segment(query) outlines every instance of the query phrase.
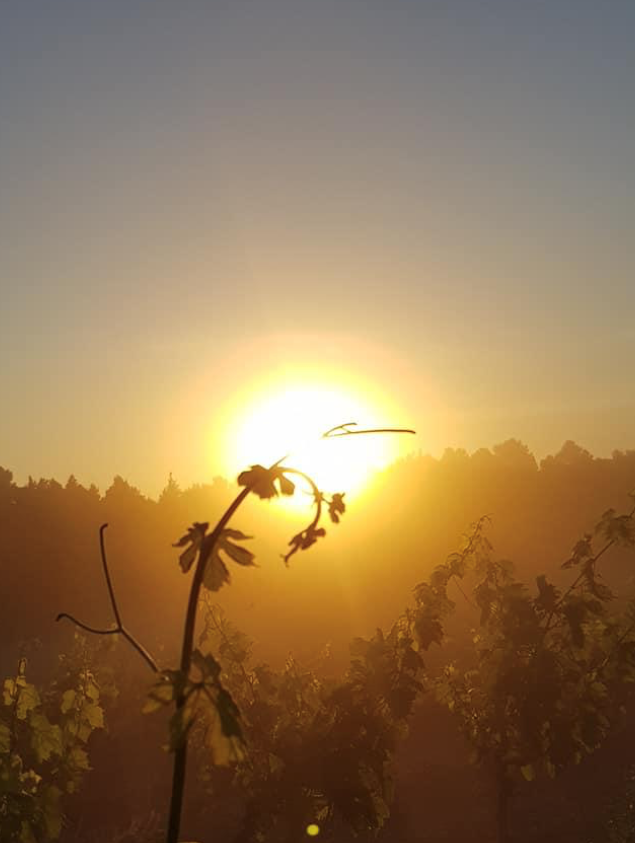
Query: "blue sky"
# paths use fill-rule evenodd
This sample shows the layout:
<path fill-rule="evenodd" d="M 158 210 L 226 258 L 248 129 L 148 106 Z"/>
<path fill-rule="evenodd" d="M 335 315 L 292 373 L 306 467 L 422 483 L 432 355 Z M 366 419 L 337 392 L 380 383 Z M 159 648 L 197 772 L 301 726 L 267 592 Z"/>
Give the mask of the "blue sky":
<path fill-rule="evenodd" d="M 171 470 L 188 482 L 210 473 L 176 439 L 196 442 L 220 405 L 270 366 L 284 367 L 287 334 L 308 337 L 292 353 L 315 367 L 328 347 L 330 366 L 340 353 L 355 376 L 370 378 L 423 434 L 419 446 L 438 454 L 446 445 L 474 448 L 516 435 L 542 455 L 571 437 L 598 453 L 635 446 L 633 243 L 635 239 L 635 4 L 569 1 L 340 2 L 69 2 L 4 4 L 0 12 L 0 382 L 6 410 L 0 419 L 0 460 L 22 479 L 29 473 L 107 482 L 117 470 L 152 491 Z M 204 421 L 192 426 L 188 404 L 201 389 L 209 391 Z M 175 406 L 183 419 L 183 433 L 175 435 Z"/>

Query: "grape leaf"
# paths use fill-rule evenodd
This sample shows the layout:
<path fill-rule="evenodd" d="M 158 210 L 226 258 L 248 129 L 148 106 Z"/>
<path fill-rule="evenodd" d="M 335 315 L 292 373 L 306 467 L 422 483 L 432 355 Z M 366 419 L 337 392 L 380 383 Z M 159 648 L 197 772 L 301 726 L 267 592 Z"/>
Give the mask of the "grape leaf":
<path fill-rule="evenodd" d="M 59 726 L 52 724 L 44 714 L 36 713 L 30 717 L 31 739 L 31 746 L 39 762 L 46 761 L 50 759 L 53 755 L 61 755 L 63 751 L 61 730 Z"/>
<path fill-rule="evenodd" d="M 337 493 L 332 495 L 332 497 L 329 503 L 329 515 L 333 523 L 339 523 L 340 519 L 340 515 L 344 513 L 346 509 L 346 506 L 344 500 L 344 493 Z"/>
<path fill-rule="evenodd" d="M 225 529 L 222 533 L 217 544 L 216 553 L 220 550 L 224 551 L 234 562 L 243 566 L 254 566 L 254 554 L 248 549 L 235 544 L 229 539 L 244 540 L 252 538 L 237 530 Z"/>
<path fill-rule="evenodd" d="M 61 710 L 62 713 L 68 713 L 75 705 L 76 695 L 77 697 L 76 690 L 70 689 L 63 693 L 62 697 Z"/>
<path fill-rule="evenodd" d="M 82 715 L 93 729 L 104 728 L 104 713 L 102 707 L 94 703 L 85 704 L 82 710 Z"/>
<path fill-rule="evenodd" d="M 200 548 L 209 526 L 208 522 L 195 522 L 181 538 L 177 542 L 173 544 L 173 547 L 187 547 L 179 556 L 179 563 L 184 574 L 190 570 L 195 560 L 196 555 Z"/>
<path fill-rule="evenodd" d="M 237 479 L 238 485 L 250 488 L 252 492 L 262 499 L 271 499 L 281 494 L 289 496 L 293 495 L 295 490 L 295 484 L 285 476 L 283 467 L 275 466 L 269 468 L 256 464 L 240 474 Z"/>

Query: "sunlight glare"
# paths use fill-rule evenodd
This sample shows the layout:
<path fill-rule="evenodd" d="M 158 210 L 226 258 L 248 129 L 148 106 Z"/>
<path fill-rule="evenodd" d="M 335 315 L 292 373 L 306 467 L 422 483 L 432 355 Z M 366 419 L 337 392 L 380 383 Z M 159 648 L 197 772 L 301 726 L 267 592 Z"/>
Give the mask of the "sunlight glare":
<path fill-rule="evenodd" d="M 286 455 L 285 464 L 298 468 L 312 476 L 319 488 L 326 492 L 345 492 L 349 498 L 364 487 L 373 473 L 389 464 L 397 455 L 395 437 L 388 435 L 369 435 L 322 439 L 322 433 L 339 424 L 355 420 L 361 428 L 383 426 L 389 421 L 370 401 L 361 399 L 350 390 L 322 384 L 309 385 L 297 384 L 271 389 L 253 399 L 253 403 L 235 416 L 233 425 L 227 429 L 226 438 L 231 461 L 230 471 L 234 474 L 254 463 L 269 465 Z M 303 496 L 295 494 L 295 500 Z"/>

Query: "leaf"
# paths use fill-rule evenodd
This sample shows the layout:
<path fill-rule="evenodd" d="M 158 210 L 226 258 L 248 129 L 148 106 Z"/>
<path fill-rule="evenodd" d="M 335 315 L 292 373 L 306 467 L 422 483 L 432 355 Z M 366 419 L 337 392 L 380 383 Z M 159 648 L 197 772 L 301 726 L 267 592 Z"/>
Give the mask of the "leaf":
<path fill-rule="evenodd" d="M 274 469 L 268 469 L 258 464 L 251 466 L 249 470 L 243 471 L 238 477 L 237 481 L 240 486 L 249 487 L 253 493 L 262 499 L 270 499 L 277 496 L 278 492 L 275 487 L 274 483 L 279 473 Z"/>
<path fill-rule="evenodd" d="M 82 710 L 82 715 L 93 729 L 104 728 L 104 714 L 102 706 L 92 703 L 91 703 L 84 706 Z"/>
<path fill-rule="evenodd" d="M 86 695 L 91 701 L 96 702 L 99 700 L 100 692 L 99 687 L 95 681 L 94 677 L 89 672 L 87 679 L 85 691 Z"/>
<path fill-rule="evenodd" d="M 285 469 L 277 465 L 270 468 L 266 468 L 261 465 L 252 465 L 249 470 L 243 471 L 238 477 L 238 484 L 249 488 L 255 494 L 262 499 L 270 499 L 282 494 L 288 496 L 294 495 L 295 485 L 285 474 Z"/>
<path fill-rule="evenodd" d="M 559 595 L 557 590 L 553 584 L 547 582 L 545 575 L 539 575 L 536 580 L 538 588 L 539 594 L 535 604 L 541 609 L 547 612 L 551 612 L 555 610 Z"/>
<path fill-rule="evenodd" d="M 220 678 L 221 666 L 210 653 L 204 655 L 200 650 L 195 649 L 192 654 L 192 664 L 200 671 L 202 680 L 205 683 L 217 684 Z"/>
<path fill-rule="evenodd" d="M 181 537 L 177 542 L 173 544 L 173 547 L 186 547 L 186 550 L 181 553 L 179 557 L 179 563 L 183 572 L 187 573 L 190 569 L 195 561 L 196 555 L 200 548 L 209 526 L 208 522 L 194 522 L 186 534 Z"/>
<path fill-rule="evenodd" d="M 77 697 L 76 690 L 70 689 L 63 693 L 62 697 L 61 710 L 62 713 L 68 713 L 75 705 L 76 695 Z"/>
<path fill-rule="evenodd" d="M 245 756 L 242 732 L 239 720 L 240 713 L 233 699 L 227 690 L 220 688 L 210 709 L 215 708 L 211 713 L 211 722 L 207 734 L 207 743 L 212 755 L 213 762 L 218 766 L 225 766 L 243 760 Z"/>
<path fill-rule="evenodd" d="M 91 769 L 87 752 L 82 747 L 74 746 L 67 755 L 67 759 L 71 767 L 77 770 L 87 771 Z"/>
<path fill-rule="evenodd" d="M 4 705 L 9 706 L 13 705 L 16 693 L 17 688 L 16 683 L 14 679 L 5 679 L 3 686 L 3 699 Z"/>
<path fill-rule="evenodd" d="M 58 725 L 51 724 L 47 717 L 44 714 L 38 713 L 32 715 L 30 719 L 31 739 L 31 746 L 39 762 L 47 761 L 54 755 L 62 755 L 63 750 L 61 729 Z"/>
<path fill-rule="evenodd" d="M 522 774 L 525 779 L 530 782 L 534 780 L 535 776 L 535 772 L 534 768 L 532 764 L 526 764 L 520 768 Z"/>
<path fill-rule="evenodd" d="M 177 670 L 163 670 L 159 676 L 153 687 L 148 694 L 148 698 L 142 709 L 142 713 L 150 713 L 159 709 L 172 702 L 180 693 L 184 687 L 183 674 Z"/>
<path fill-rule="evenodd" d="M 282 557 L 287 565 L 290 557 L 300 550 L 307 549 L 315 543 L 317 539 L 326 535 L 325 528 L 317 528 L 312 523 L 307 529 L 293 536 L 289 543 L 291 550 Z"/>
<path fill-rule="evenodd" d="M 337 493 L 332 495 L 332 497 L 329 503 L 329 515 L 333 523 L 339 523 L 340 519 L 340 515 L 344 513 L 346 509 L 346 506 L 343 499 L 344 497 L 344 493 Z"/>
<path fill-rule="evenodd" d="M 204 587 L 211 591 L 217 591 L 226 583 L 230 583 L 230 574 L 225 564 L 220 557 L 217 550 L 213 550 L 206 564 L 205 571 L 203 577 L 203 583 Z"/>
<path fill-rule="evenodd" d="M 228 539 L 247 540 L 253 538 L 237 530 L 224 529 L 220 537 L 215 552 L 222 550 L 235 562 L 243 566 L 254 566 L 254 554 L 248 549 L 235 544 Z"/>
<path fill-rule="evenodd" d="M 41 704 L 40 695 L 34 685 L 29 684 L 25 684 L 19 691 L 16 708 L 16 717 L 21 720 L 26 720 L 29 713 Z"/>

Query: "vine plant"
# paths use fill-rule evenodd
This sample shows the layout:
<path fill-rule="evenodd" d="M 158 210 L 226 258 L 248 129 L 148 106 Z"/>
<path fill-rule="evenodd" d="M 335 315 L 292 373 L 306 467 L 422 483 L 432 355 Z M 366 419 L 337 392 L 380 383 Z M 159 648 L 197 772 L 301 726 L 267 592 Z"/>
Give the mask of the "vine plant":
<path fill-rule="evenodd" d="M 188 736 L 195 721 L 206 718 L 209 747 L 215 762 L 221 765 L 244 758 L 244 741 L 239 708 L 221 680 L 221 667 L 212 654 L 204 654 L 193 645 L 201 588 L 216 592 L 231 579 L 224 557 L 241 566 L 254 566 L 254 554 L 241 543 L 251 537 L 227 526 L 249 494 L 268 500 L 280 495 L 293 496 L 296 486 L 291 477 L 303 480 L 311 490 L 315 514 L 307 526 L 289 540 L 289 549 L 282 557 L 286 566 L 293 555 L 310 547 L 327 534 L 321 523 L 326 507 L 331 522 L 337 524 L 345 510 L 344 493 L 325 495 L 309 475 L 297 468 L 284 465 L 285 456 L 268 468 L 255 464 L 238 476 L 238 485 L 243 487 L 210 532 L 208 522 L 195 522 L 173 546 L 183 548 L 178 561 L 184 574 L 194 568 L 185 617 L 179 669 L 160 669 L 156 661 L 122 621 L 109 571 L 104 542 L 105 523 L 100 529 L 100 545 L 102 566 L 116 623 L 108 629 L 96 628 L 66 613 L 58 614 L 57 621 L 66 618 L 85 631 L 98 635 L 121 635 L 138 653 L 158 678 L 144 710 L 149 711 L 165 705 L 175 705 L 170 722 L 170 749 L 174 754 L 173 778 L 166 838 L 167 843 L 178 843 L 187 764 Z M 358 429 L 356 422 L 348 422 L 329 429 L 322 435 L 323 439 L 362 434 L 404 433 L 415 434 L 414 430 L 399 428 Z"/>
<path fill-rule="evenodd" d="M 95 673 L 84 641 L 78 640 L 72 657 L 61 660 L 61 672 L 50 686 L 38 688 L 28 680 L 26 657 L 19 658 L 15 675 L 4 680 L 0 702 L 0 823 L 3 841 L 14 843 L 33 843 L 44 840 L 56 840 L 62 831 L 62 802 L 65 796 L 76 791 L 85 772 L 90 769 L 87 747 L 93 732 L 104 727 L 103 690 L 100 677 Z"/>
<path fill-rule="evenodd" d="M 472 630 L 473 657 L 468 661 L 449 662 L 433 681 L 438 697 L 452 712 L 473 749 L 474 760 L 492 771 L 497 793 L 496 825 L 499 843 L 510 841 L 508 818 L 510 799 L 523 781 L 531 781 L 542 772 L 551 777 L 599 747 L 618 718 L 635 679 L 635 600 L 616 613 L 608 610 L 614 595 L 603 580 L 597 564 L 613 546 L 635 547 L 635 507 L 621 516 L 611 509 L 604 513 L 595 530 L 578 541 L 561 568 L 575 572 L 569 585 L 559 589 L 543 575 L 537 576 L 534 594 L 514 576 L 513 563 L 491 559 L 491 546 L 484 534 L 485 518 L 478 521 L 462 553 L 454 553 L 415 589 L 415 607 L 405 614 L 422 648 L 444 640 L 444 619 L 453 611 L 454 603 L 450 596 L 450 584 L 456 584 L 477 614 L 477 627 Z M 469 595 L 460 583 L 469 577 L 472 583 Z"/>

